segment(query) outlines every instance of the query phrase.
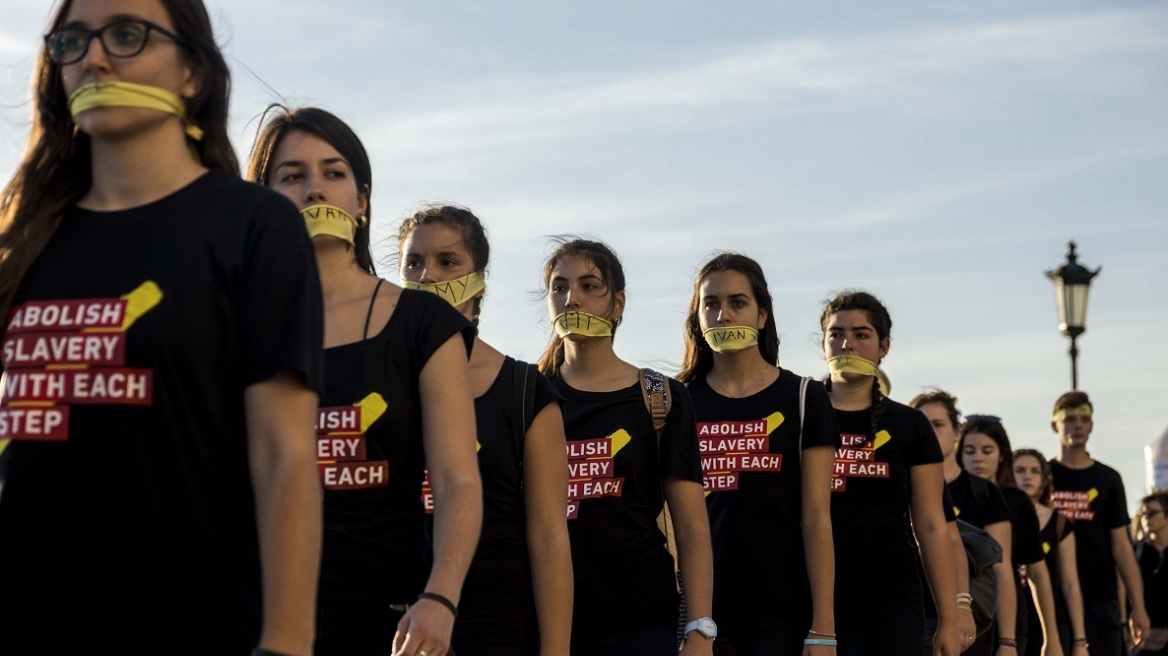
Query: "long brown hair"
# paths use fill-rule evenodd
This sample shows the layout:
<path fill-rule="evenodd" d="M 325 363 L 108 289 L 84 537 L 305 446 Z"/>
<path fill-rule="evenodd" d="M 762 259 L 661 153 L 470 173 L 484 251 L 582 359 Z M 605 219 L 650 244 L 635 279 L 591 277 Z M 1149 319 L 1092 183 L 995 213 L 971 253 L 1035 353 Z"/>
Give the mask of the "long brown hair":
<path fill-rule="evenodd" d="M 24 277 L 52 238 L 66 210 L 83 197 L 93 183 L 90 138 L 73 124 L 61 76 L 61 67 L 50 60 L 43 46 L 34 71 L 33 124 L 21 164 L 0 197 L 0 318 L 6 317 L 15 294 Z M 188 115 L 204 132 L 203 140 L 193 143 L 203 165 L 238 175 L 238 163 L 227 133 L 229 74 L 226 63 L 214 40 L 210 19 L 201 0 L 159 0 L 167 10 L 175 31 L 190 47 L 182 49 L 200 81 L 199 92 L 185 103 Z M 63 25 L 73 0 L 64 0 L 50 22 L 48 33 Z"/>
<path fill-rule="evenodd" d="M 622 266 L 616 254 L 608 245 L 598 241 L 568 237 L 554 237 L 551 242 L 559 245 L 545 262 L 543 277 L 545 293 L 550 292 L 551 275 L 560 261 L 565 258 L 576 256 L 585 258 L 595 266 L 606 285 L 610 294 L 608 312 L 612 311 L 616 304 L 616 293 L 625 291 L 625 278 Z M 557 375 L 565 359 L 563 339 L 553 332 L 548 345 L 538 363 L 539 371 L 546 375 Z M 614 321 L 613 330 L 614 338 L 618 322 Z"/>
<path fill-rule="evenodd" d="M 962 453 L 967 436 L 972 433 L 981 433 L 991 438 L 997 446 L 999 451 L 999 462 L 991 481 L 1001 487 L 1017 487 L 1016 481 L 1013 474 L 1013 452 L 1008 435 L 999 418 L 982 415 L 967 416 L 959 431 L 958 454 Z M 964 469 L 963 457 L 958 456 L 958 464 Z"/>
<path fill-rule="evenodd" d="M 758 348 L 764 360 L 770 364 L 777 365 L 779 353 L 779 340 L 772 298 L 762 269 L 758 262 L 743 254 L 728 251 L 719 253 L 703 265 L 696 275 L 690 304 L 685 324 L 683 361 L 678 380 L 685 383 L 702 378 L 713 368 L 713 351 L 702 334 L 699 316 L 702 306 L 700 292 L 701 284 L 712 274 L 725 271 L 739 272 L 749 280 L 752 294 L 760 310 L 765 312 L 767 316 L 764 326 L 760 332 Z"/>

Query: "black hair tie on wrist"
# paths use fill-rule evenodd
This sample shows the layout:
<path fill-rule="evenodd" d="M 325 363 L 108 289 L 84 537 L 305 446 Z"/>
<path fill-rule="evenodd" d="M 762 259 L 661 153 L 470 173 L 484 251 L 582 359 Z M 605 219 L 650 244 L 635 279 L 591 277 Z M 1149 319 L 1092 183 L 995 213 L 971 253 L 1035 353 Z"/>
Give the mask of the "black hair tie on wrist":
<path fill-rule="evenodd" d="M 420 593 L 418 599 L 427 599 L 435 601 L 446 607 L 454 616 L 457 620 L 458 614 L 458 610 L 456 605 L 446 597 L 436 593 L 428 592 L 425 591 Z"/>

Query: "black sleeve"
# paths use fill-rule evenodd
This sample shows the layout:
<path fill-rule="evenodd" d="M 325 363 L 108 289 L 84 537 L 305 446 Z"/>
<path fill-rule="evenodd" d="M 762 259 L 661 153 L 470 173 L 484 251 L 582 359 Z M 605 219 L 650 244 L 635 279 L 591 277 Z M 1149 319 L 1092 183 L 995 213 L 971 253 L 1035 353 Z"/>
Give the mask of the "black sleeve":
<path fill-rule="evenodd" d="M 840 432 L 836 419 L 836 414 L 830 403 L 830 398 L 822 382 L 810 379 L 807 384 L 805 406 L 805 415 L 803 419 L 802 448 L 806 449 L 821 446 L 830 446 L 834 449 L 838 449 L 840 445 Z"/>
<path fill-rule="evenodd" d="M 1108 476 L 1107 484 L 1111 489 L 1111 493 L 1107 497 L 1110 501 L 1103 509 L 1102 521 L 1109 530 L 1116 528 L 1130 526 L 1130 520 L 1127 512 L 1126 495 L 1124 486 L 1121 478 L 1117 472 L 1112 470 L 1107 472 Z"/>
<path fill-rule="evenodd" d="M 535 416 L 548 405 L 554 402 L 563 405 L 564 397 L 555 387 L 545 375 L 536 372 L 536 382 L 534 412 Z M 523 366 L 527 366 L 526 363 L 518 363 Z"/>
<path fill-rule="evenodd" d="M 1012 509 L 1012 519 L 1011 524 L 1013 539 L 1012 559 L 1018 564 L 1030 564 L 1045 560 L 1037 514 L 1027 494 L 1016 488 L 1003 488 L 1003 493 L 1009 495 Z"/>
<path fill-rule="evenodd" d="M 238 329 L 245 361 L 242 366 L 245 386 L 266 380 L 282 371 L 291 370 L 303 376 L 306 386 L 319 393 L 322 389 L 323 349 L 323 317 L 321 289 L 315 256 L 302 220 L 291 202 L 275 193 L 265 190 L 254 206 L 249 221 L 240 280 Z"/>
<path fill-rule="evenodd" d="M 957 516 L 955 512 L 953 499 L 948 485 L 943 484 L 943 508 L 945 519 L 947 523 L 956 521 Z"/>
<path fill-rule="evenodd" d="M 696 417 L 692 399 L 686 387 L 674 379 L 666 377 L 670 389 L 671 405 L 662 434 L 662 459 L 663 473 L 685 480 L 690 480 L 700 483 L 704 481 L 697 436 Z"/>
<path fill-rule="evenodd" d="M 437 295 L 417 290 L 403 289 L 396 312 L 405 310 L 415 324 L 414 337 L 414 355 L 417 371 L 421 372 L 432 355 L 454 335 L 460 334 L 464 340 L 468 358 L 474 342 L 475 326 L 464 317 L 447 302 Z"/>
<path fill-rule="evenodd" d="M 932 427 L 927 418 L 920 410 L 904 406 L 912 413 L 914 440 L 909 462 L 910 467 L 923 464 L 942 463 L 944 458 Z"/>
<path fill-rule="evenodd" d="M 1004 521 L 1008 523 L 1011 519 L 1011 512 L 1010 507 L 1001 490 L 997 485 L 987 482 L 989 490 L 988 495 L 988 499 L 982 509 L 984 513 L 985 522 L 982 527 L 992 524 Z M 971 474 L 970 476 L 971 480 L 976 477 Z"/>

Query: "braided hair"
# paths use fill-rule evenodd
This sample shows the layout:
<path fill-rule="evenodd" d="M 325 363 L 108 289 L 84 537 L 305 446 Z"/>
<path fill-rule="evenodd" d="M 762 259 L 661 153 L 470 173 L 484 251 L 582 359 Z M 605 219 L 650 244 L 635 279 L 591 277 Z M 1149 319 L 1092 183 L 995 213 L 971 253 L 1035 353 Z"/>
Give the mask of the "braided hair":
<path fill-rule="evenodd" d="M 885 306 L 872 294 L 859 290 L 844 290 L 825 302 L 821 316 L 821 329 L 825 333 L 832 316 L 839 312 L 849 310 L 859 310 L 864 312 L 875 331 L 879 340 L 882 341 L 890 337 L 892 322 L 890 315 Z M 871 390 L 870 425 L 865 444 L 869 443 L 875 439 L 884 411 L 882 402 L 884 398 L 877 381 L 873 378 Z M 829 394 L 831 390 L 831 380 L 829 375 L 824 382 Z"/>

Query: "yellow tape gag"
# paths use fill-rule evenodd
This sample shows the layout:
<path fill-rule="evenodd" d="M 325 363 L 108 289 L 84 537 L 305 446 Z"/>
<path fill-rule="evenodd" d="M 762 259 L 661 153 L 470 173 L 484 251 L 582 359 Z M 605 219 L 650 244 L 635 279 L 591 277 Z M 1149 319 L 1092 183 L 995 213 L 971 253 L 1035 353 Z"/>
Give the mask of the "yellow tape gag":
<path fill-rule="evenodd" d="M 1069 416 L 1079 416 L 1087 418 L 1091 418 L 1093 414 L 1091 406 L 1081 405 L 1061 409 L 1053 414 L 1052 421 L 1064 420 Z"/>
<path fill-rule="evenodd" d="M 334 206 L 326 205 L 315 205 L 301 209 L 301 215 L 305 222 L 310 237 L 321 235 L 331 236 L 344 240 L 350 245 L 354 245 L 358 222 L 349 214 L 343 210 Z"/>
<path fill-rule="evenodd" d="M 722 326 L 720 327 L 711 327 L 703 332 L 703 336 L 714 352 L 720 352 L 742 350 L 758 344 L 758 329 L 747 326 Z"/>
<path fill-rule="evenodd" d="M 890 382 L 888 378 L 875 362 L 853 355 L 840 355 L 827 360 L 829 372 L 834 373 L 850 373 L 876 377 L 882 394 L 886 396 L 890 394 Z"/>
<path fill-rule="evenodd" d="M 455 280 L 436 283 L 424 283 L 408 281 L 403 278 L 400 280 L 402 287 L 433 293 L 444 299 L 454 307 L 458 307 L 476 296 L 485 289 L 485 274 L 481 271 L 476 271 Z"/>
<path fill-rule="evenodd" d="M 80 113 L 98 107 L 138 107 L 157 110 L 177 116 L 183 121 L 185 135 L 197 142 L 203 138 L 203 130 L 187 117 L 185 104 L 181 98 L 168 90 L 153 86 L 120 81 L 102 81 L 84 85 L 73 92 L 68 99 L 71 115 L 75 117 Z"/>
<path fill-rule="evenodd" d="M 559 337 L 563 338 L 570 334 L 592 337 L 605 337 L 612 336 L 613 323 L 604 318 L 584 312 L 574 311 L 561 314 L 553 319 L 553 325 Z"/>

